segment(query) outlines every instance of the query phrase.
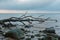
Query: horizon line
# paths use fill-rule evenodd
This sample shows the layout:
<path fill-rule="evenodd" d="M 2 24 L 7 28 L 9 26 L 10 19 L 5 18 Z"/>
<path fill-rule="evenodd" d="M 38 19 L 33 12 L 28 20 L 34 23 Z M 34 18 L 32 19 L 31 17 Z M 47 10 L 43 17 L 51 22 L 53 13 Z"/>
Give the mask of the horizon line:
<path fill-rule="evenodd" d="M 0 10 L 0 13 L 27 13 L 25 12 L 30 13 L 60 13 L 60 11 L 49 11 L 43 10 L 45 11 L 37 10 Z"/>

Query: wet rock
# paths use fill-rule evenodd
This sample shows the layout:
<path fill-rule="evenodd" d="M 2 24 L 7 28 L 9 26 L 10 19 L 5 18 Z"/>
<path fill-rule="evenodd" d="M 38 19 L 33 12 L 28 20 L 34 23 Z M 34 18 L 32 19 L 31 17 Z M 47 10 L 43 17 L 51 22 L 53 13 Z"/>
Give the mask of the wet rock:
<path fill-rule="evenodd" d="M 31 35 L 31 38 L 34 38 L 34 35 Z"/>
<path fill-rule="evenodd" d="M 26 38 L 26 40 L 31 40 L 31 38 Z"/>
<path fill-rule="evenodd" d="M 40 34 L 35 34 L 36 37 L 40 37 Z"/>

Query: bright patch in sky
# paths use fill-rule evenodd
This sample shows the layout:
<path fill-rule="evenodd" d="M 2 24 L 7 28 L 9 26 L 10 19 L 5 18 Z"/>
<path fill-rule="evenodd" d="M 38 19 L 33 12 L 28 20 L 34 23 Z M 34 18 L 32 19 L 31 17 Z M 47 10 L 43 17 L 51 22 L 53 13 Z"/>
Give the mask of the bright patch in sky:
<path fill-rule="evenodd" d="M 24 2 L 24 3 L 28 1 L 29 0 L 16 0 L 21 3 Z"/>

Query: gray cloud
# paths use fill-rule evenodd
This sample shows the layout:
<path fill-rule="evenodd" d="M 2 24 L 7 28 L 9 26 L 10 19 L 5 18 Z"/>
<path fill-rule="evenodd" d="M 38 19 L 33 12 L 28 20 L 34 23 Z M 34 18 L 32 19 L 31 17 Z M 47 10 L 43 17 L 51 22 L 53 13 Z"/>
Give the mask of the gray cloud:
<path fill-rule="evenodd" d="M 53 0 L 28 0 L 28 1 L 24 3 L 25 2 L 19 2 L 16 0 L 0 0 L 0 9 L 5 9 L 18 10 L 54 10 L 52 8 L 55 6 L 49 6 L 55 1 Z M 56 9 L 55 7 L 54 9 Z"/>

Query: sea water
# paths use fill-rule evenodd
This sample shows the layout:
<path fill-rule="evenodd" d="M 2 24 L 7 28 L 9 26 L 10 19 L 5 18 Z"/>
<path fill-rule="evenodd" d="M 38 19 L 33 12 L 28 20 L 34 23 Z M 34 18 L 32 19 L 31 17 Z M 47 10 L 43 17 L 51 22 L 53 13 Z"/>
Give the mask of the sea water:
<path fill-rule="evenodd" d="M 59 13 L 29 13 L 24 16 L 32 16 L 38 18 L 39 17 L 39 18 L 43 18 L 43 19 L 49 18 L 49 19 L 55 19 L 55 20 L 58 20 L 56 23 L 55 21 L 45 21 L 44 23 L 41 24 L 39 24 L 39 22 L 33 22 L 34 27 L 29 28 L 29 30 L 34 31 L 34 34 L 37 34 L 39 30 L 44 30 L 45 28 L 54 27 L 55 29 L 56 34 L 60 35 L 60 14 Z M 11 14 L 10 12 L 9 14 L 5 13 L 2 14 L 2 13 L 0 14 L 0 20 L 7 19 L 11 17 L 17 17 L 17 18 L 21 18 L 22 15 L 24 15 L 24 14 L 21 13 L 13 13 Z M 18 24 L 21 25 L 21 23 L 18 22 L 14 22 L 14 24 Z M 19 28 L 20 26 L 17 26 Z M 32 33 L 29 33 L 29 34 L 32 34 Z M 36 30 L 38 30 L 36 31 Z M 42 16 L 43 15 L 43 16 Z M 40 16 L 40 17 L 39 16 Z M 6 29 L 7 30 L 7 29 Z M 1 36 L 2 37 L 2 36 Z"/>

